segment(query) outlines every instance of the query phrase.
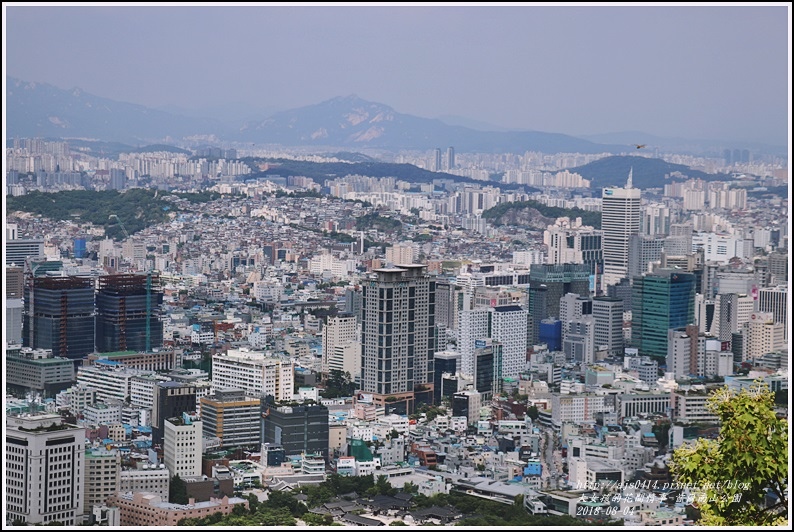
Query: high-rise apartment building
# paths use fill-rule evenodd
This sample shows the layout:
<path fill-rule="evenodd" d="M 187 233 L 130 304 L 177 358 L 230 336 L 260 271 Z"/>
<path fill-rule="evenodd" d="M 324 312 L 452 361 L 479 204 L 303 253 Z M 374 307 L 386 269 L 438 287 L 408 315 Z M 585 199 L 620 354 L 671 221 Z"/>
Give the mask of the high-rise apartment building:
<path fill-rule="evenodd" d="M 474 377 L 476 372 L 476 354 L 479 342 L 489 339 L 500 344 L 500 365 L 495 370 L 501 377 L 516 377 L 523 368 L 526 362 L 527 334 L 527 311 L 517 305 L 501 305 L 494 307 L 480 307 L 462 312 L 459 330 L 459 346 L 461 357 L 461 373 L 470 377 Z"/>
<path fill-rule="evenodd" d="M 54 356 L 78 360 L 94 351 L 94 287 L 92 278 L 71 276 L 72 277 L 31 277 L 25 287 L 25 313 L 23 325 L 23 344 L 27 347 L 46 349 L 52 349 Z"/>
<path fill-rule="evenodd" d="M 714 311 L 717 321 L 715 329 L 718 339 L 722 341 L 731 341 L 732 333 L 739 331 L 743 323 L 748 322 L 754 309 L 754 302 L 751 296 L 745 294 L 725 293 L 721 293 L 716 296 Z"/>
<path fill-rule="evenodd" d="M 692 325 L 670 329 L 668 331 L 668 348 L 666 359 L 667 371 L 674 374 L 675 378 L 679 378 L 685 376 L 693 376 L 697 374 L 697 365 L 698 353 L 705 350 L 705 346 L 706 336 L 699 332 L 699 327 Z"/>
<path fill-rule="evenodd" d="M 567 293 L 560 300 L 560 312 L 559 317 L 564 327 L 567 322 L 577 319 L 581 319 L 583 316 L 592 315 L 593 300 L 588 296 L 583 296 L 572 293 Z"/>
<path fill-rule="evenodd" d="M 444 326 L 448 329 L 457 329 L 457 319 L 458 313 L 456 296 L 459 292 L 458 286 L 448 283 L 440 281 L 436 283 L 436 323 Z M 443 349 L 446 346 L 440 341 L 439 348 Z"/>
<path fill-rule="evenodd" d="M 434 151 L 434 158 L 433 171 L 434 171 L 438 172 L 442 170 L 442 153 L 440 148 L 436 148 Z"/>
<path fill-rule="evenodd" d="M 649 236 L 653 236 L 660 235 L 665 236 L 669 234 L 672 214 L 669 206 L 664 204 L 656 203 L 652 203 L 642 207 L 641 224 L 641 234 Z"/>
<path fill-rule="evenodd" d="M 119 274 L 99 277 L 99 289 L 96 294 L 96 352 L 112 352 L 132 350 L 149 352 L 154 348 L 161 348 L 163 341 L 163 325 L 160 319 L 160 308 L 164 297 L 159 288 L 159 275 Z"/>
<path fill-rule="evenodd" d="M 480 307 L 470 310 L 463 310 L 460 315 L 460 323 L 458 331 L 458 347 L 460 351 L 461 359 L 459 371 L 463 374 L 469 376 L 474 376 L 474 354 L 476 341 L 480 339 L 492 338 L 491 325 L 491 309 L 487 307 Z"/>
<path fill-rule="evenodd" d="M 694 315 L 696 275 L 675 270 L 662 269 L 634 279 L 632 298 L 632 345 L 639 349 L 640 355 L 667 357 L 668 330 L 683 327 L 694 323 Z"/>
<path fill-rule="evenodd" d="M 640 228 L 640 212 L 641 190 L 633 188 L 632 181 L 633 168 L 629 173 L 626 186 L 622 188 L 612 187 L 604 188 L 602 192 L 602 220 L 604 275 L 603 280 L 605 285 L 613 285 L 628 276 L 629 240 L 631 235 L 639 234 Z"/>
<path fill-rule="evenodd" d="M 396 410 L 405 413 L 413 413 L 415 392 L 420 385 L 424 391 L 431 388 L 433 381 L 433 355 L 436 349 L 435 324 L 435 277 L 425 274 L 425 265 L 410 264 L 374 270 L 372 276 L 363 283 L 362 336 L 362 391 L 373 394 L 375 402 L 385 404 L 388 397 Z"/>
<path fill-rule="evenodd" d="M 83 521 L 84 501 L 85 429 L 62 422 L 58 414 L 42 414 L 30 416 L 6 418 L 5 455 L 5 475 L 6 519 L 9 523 L 18 522 L 29 524 L 45 524 L 56 521 L 68 526 L 81 525 Z"/>
<path fill-rule="evenodd" d="M 566 355 L 566 359 L 574 361 L 575 363 L 592 364 L 595 359 L 595 330 L 594 321 L 592 315 L 586 315 L 586 316 L 574 319 L 564 324 L 565 332 L 562 344 L 563 351 Z"/>
<path fill-rule="evenodd" d="M 451 146 L 447 148 L 446 157 L 446 170 L 450 170 L 455 168 L 455 148 Z"/>

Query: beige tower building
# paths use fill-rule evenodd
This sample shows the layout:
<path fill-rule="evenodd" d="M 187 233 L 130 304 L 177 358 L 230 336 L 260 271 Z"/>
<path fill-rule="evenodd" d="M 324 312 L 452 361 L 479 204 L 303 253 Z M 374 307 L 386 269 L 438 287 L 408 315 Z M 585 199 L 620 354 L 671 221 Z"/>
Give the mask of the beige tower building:
<path fill-rule="evenodd" d="M 628 277 L 629 240 L 631 236 L 639 234 L 641 213 L 640 205 L 641 201 L 641 190 L 633 188 L 632 178 L 633 170 L 629 174 L 625 188 L 612 187 L 602 189 L 602 235 L 604 274 L 603 278 L 605 286 L 617 284 L 622 278 Z"/>

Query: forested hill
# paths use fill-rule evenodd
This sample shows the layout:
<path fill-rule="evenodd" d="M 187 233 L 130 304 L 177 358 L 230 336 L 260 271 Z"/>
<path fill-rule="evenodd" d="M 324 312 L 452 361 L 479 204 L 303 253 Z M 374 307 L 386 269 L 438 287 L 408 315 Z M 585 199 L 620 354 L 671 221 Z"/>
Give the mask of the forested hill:
<path fill-rule="evenodd" d="M 124 239 L 124 233 L 119 223 L 119 219 L 127 232 L 131 235 L 147 227 L 167 220 L 169 211 L 174 208 L 173 204 L 163 199 L 162 195 L 155 197 L 156 190 L 137 188 L 121 193 L 115 190 L 105 191 L 91 191 L 81 190 L 46 193 L 35 191 L 23 196 L 7 196 L 7 212 L 20 211 L 36 214 L 55 220 L 71 220 L 78 223 L 91 224 L 104 227 L 109 238 Z M 118 218 L 110 216 L 115 214 Z"/>
<path fill-rule="evenodd" d="M 322 186 L 326 179 L 341 178 L 348 175 L 360 175 L 379 178 L 391 177 L 414 184 L 427 184 L 432 183 L 436 180 L 451 180 L 455 182 L 470 183 L 482 186 L 493 185 L 505 190 L 510 190 L 526 188 L 528 192 L 537 190 L 517 184 L 506 184 L 497 182 L 477 180 L 467 177 L 440 172 L 434 172 L 420 168 L 410 164 L 400 163 L 369 162 L 347 163 L 343 162 L 323 163 L 285 159 L 268 159 L 246 158 L 242 160 L 252 168 L 254 173 L 247 175 L 244 179 L 272 176 L 302 176 L 309 177 Z M 263 171 L 260 170 L 260 165 L 266 163 L 274 166 Z"/>
<path fill-rule="evenodd" d="M 631 156 L 609 156 L 581 166 L 567 169 L 571 172 L 578 173 L 591 182 L 591 188 L 596 189 L 615 186 L 621 187 L 625 185 L 628 177 L 629 171 L 633 169 L 633 186 L 640 189 L 661 187 L 674 181 L 680 181 L 693 178 L 697 178 L 709 181 L 730 180 L 731 176 L 723 174 L 711 174 L 679 164 L 670 163 L 658 158 Z"/>
<path fill-rule="evenodd" d="M 581 216 L 583 225 L 588 225 L 600 230 L 601 224 L 601 213 L 576 208 L 568 209 L 547 206 L 541 203 L 531 200 L 522 202 L 507 202 L 486 210 L 482 213 L 482 217 L 488 220 L 495 225 L 517 225 L 528 226 L 538 230 L 544 229 L 554 222 L 556 218 L 565 216 L 574 219 Z"/>

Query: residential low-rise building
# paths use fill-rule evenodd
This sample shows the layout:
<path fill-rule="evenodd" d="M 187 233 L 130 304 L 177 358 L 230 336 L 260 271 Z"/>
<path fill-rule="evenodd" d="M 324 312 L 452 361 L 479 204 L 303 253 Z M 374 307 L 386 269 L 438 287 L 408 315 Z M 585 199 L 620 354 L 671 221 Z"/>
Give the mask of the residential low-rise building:
<path fill-rule="evenodd" d="M 224 515 L 231 513 L 235 505 L 240 504 L 248 508 L 248 500 L 235 497 L 230 498 L 226 496 L 220 499 L 213 498 L 205 502 L 196 502 L 195 499 L 190 499 L 188 504 L 177 504 L 165 502 L 159 495 L 143 492 L 136 493 L 120 493 L 116 496 L 111 497 L 109 503 L 120 508 L 120 526 L 176 526 L 180 520 L 188 518 L 203 518 L 218 512 Z"/>

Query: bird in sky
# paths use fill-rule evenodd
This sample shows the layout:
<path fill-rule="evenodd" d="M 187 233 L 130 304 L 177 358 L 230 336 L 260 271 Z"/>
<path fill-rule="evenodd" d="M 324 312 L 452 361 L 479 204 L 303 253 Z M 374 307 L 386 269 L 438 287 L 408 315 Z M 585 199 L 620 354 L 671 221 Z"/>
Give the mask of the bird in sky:
<path fill-rule="evenodd" d="M 639 149 L 645 148 L 646 146 L 646 144 L 636 144 L 636 148 Z"/>

